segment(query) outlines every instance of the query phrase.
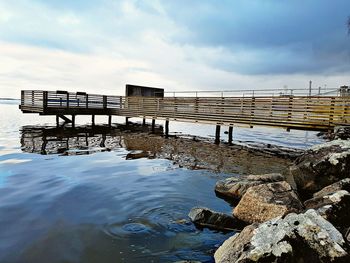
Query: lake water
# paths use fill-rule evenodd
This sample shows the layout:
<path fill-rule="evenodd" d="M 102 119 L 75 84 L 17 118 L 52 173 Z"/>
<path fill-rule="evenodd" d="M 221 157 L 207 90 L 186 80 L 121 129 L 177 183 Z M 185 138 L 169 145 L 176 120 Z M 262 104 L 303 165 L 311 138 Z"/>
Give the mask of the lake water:
<path fill-rule="evenodd" d="M 213 189 L 217 180 L 233 175 L 225 173 L 215 173 L 208 170 L 182 168 L 174 160 L 157 158 L 147 150 L 148 155 L 141 155 L 145 151 L 138 141 L 127 140 L 129 132 L 122 133 L 117 127 L 113 133 L 98 132 L 92 135 L 87 131 L 74 135 L 61 134 L 64 130 L 54 130 L 54 117 L 42 117 L 21 113 L 16 102 L 0 101 L 0 262 L 174 262 L 180 260 L 198 260 L 204 262 L 213 262 L 213 252 L 231 233 L 223 233 L 205 229 L 200 231 L 188 221 L 187 214 L 193 206 L 205 206 L 221 212 L 230 213 L 232 209 L 226 202 L 216 197 Z M 312 132 L 295 131 L 287 132 L 278 129 L 258 128 L 251 129 L 237 128 L 234 132 L 234 138 L 242 143 L 249 142 L 261 142 L 293 147 L 304 148 L 323 141 Z M 172 122 L 169 131 L 207 137 L 214 133 L 215 127 L 208 125 L 194 125 Z M 246 165 L 241 165 L 241 173 L 250 173 L 249 166 L 264 167 L 273 171 L 279 168 L 272 157 L 264 161 L 252 162 L 254 156 L 247 155 Z M 82 124 L 90 121 L 85 117 L 78 117 L 77 121 Z M 148 134 L 139 132 L 138 136 L 144 137 L 147 144 Z M 107 118 L 97 118 L 97 122 L 106 122 Z M 121 123 L 123 118 L 114 118 Z"/>

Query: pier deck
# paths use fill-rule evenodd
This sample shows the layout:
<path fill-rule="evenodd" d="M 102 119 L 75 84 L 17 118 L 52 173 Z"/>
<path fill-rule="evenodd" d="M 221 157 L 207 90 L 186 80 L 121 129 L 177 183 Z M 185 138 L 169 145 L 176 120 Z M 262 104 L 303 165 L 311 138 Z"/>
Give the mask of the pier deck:
<path fill-rule="evenodd" d="M 62 91 L 23 90 L 21 96 L 21 103 L 20 107 L 23 113 L 37 113 L 41 115 L 54 115 L 58 116 L 71 115 L 115 115 L 129 117 L 135 117 L 147 119 L 156 119 L 170 121 L 183 121 L 195 123 L 204 123 L 229 126 L 244 125 L 252 127 L 256 125 L 274 126 L 289 129 L 322 130 L 328 130 L 339 125 L 350 125 L 350 96 L 296 96 L 292 95 L 274 96 L 259 96 L 243 97 L 239 96 L 229 97 L 166 97 L 162 98 L 152 97 L 131 97 L 98 95 L 82 93 L 71 93 Z"/>

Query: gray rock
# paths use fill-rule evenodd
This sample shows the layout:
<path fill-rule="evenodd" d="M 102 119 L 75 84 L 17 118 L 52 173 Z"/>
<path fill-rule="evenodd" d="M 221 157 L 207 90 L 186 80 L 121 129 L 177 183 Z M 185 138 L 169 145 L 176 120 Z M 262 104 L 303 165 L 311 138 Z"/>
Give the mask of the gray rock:
<path fill-rule="evenodd" d="M 234 262 L 238 263 L 249 262 L 338 262 L 349 262 L 350 259 L 347 251 L 345 242 L 340 232 L 330 223 L 323 218 L 314 210 L 309 210 L 302 214 L 290 213 L 285 218 L 279 217 L 266 222 L 259 225 L 255 224 L 244 228 L 242 232 L 225 241 L 221 247 L 215 253 L 214 257 L 216 263 L 225 263 Z"/>
<path fill-rule="evenodd" d="M 295 161 L 294 165 L 290 168 L 290 172 L 293 177 L 299 191 L 302 195 L 307 196 L 321 189 L 326 186 L 345 178 L 350 177 L 350 140 L 337 140 L 312 147 L 304 154 Z"/>
<path fill-rule="evenodd" d="M 334 139 L 340 139 L 345 140 L 350 139 L 350 126 L 337 126 L 336 128 L 335 126 L 334 133 Z"/>
<path fill-rule="evenodd" d="M 218 196 L 235 202 L 239 201 L 244 194 L 250 187 L 266 183 L 282 181 L 285 179 L 281 174 L 277 173 L 271 173 L 273 174 L 250 175 L 242 177 L 231 177 L 217 182 L 215 187 L 215 191 Z"/>
<path fill-rule="evenodd" d="M 206 227 L 212 229 L 220 230 L 225 231 L 231 231 L 239 229 L 242 229 L 245 225 L 243 222 L 229 215 L 223 213 L 219 213 L 211 210 L 207 208 L 197 207 L 193 207 L 195 208 L 192 208 L 188 215 L 193 223 L 201 227 Z"/>
<path fill-rule="evenodd" d="M 257 185 L 249 188 L 233 211 L 235 217 L 247 223 L 260 223 L 273 218 L 284 215 L 291 212 L 298 212 L 303 210 L 303 206 L 295 192 L 287 182 L 283 181 L 279 182 Z"/>
<path fill-rule="evenodd" d="M 348 191 L 344 190 L 339 190 L 339 191 L 321 196 L 315 197 L 304 202 L 305 207 L 308 209 L 312 208 L 318 211 L 320 215 L 337 227 L 341 229 L 345 229 L 350 227 L 350 195 Z"/>
<path fill-rule="evenodd" d="M 340 190 L 345 190 L 349 192 L 350 192 L 350 178 L 346 178 L 344 179 L 339 181 L 328 186 L 313 194 L 313 197 L 322 197 L 329 194 L 336 192 Z"/>

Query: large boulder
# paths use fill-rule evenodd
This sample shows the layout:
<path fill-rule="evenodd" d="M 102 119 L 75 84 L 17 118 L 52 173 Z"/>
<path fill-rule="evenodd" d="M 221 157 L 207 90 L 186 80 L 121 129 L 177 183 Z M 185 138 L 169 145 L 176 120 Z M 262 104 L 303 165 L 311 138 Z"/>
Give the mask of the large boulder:
<path fill-rule="evenodd" d="M 197 207 L 193 207 L 195 208 L 192 208 L 188 215 L 192 222 L 196 225 L 202 227 L 224 231 L 234 231 L 232 230 L 242 229 L 245 225 L 243 222 L 229 215 L 223 213 L 219 213 L 211 210 L 207 208 Z"/>
<path fill-rule="evenodd" d="M 215 252 L 214 258 L 216 263 L 228 263 L 233 262 L 237 263 L 256 262 L 284 262 L 349 262 L 350 258 L 346 248 L 346 244 L 340 232 L 330 223 L 323 218 L 314 210 L 309 210 L 302 214 L 290 213 L 285 218 L 279 217 L 258 225 L 256 224 L 248 226 L 240 233 L 235 235 L 224 242 L 222 246 Z"/>
<path fill-rule="evenodd" d="M 304 196 L 308 196 L 326 186 L 345 178 L 350 177 L 350 140 L 337 140 L 315 146 L 306 151 L 301 157 L 297 158 L 294 164 L 290 169 L 290 172 L 295 182 L 299 192 Z"/>
<path fill-rule="evenodd" d="M 297 195 L 288 183 L 284 181 L 272 183 L 263 184 L 256 186 L 250 187 L 243 196 L 238 205 L 234 208 L 233 213 L 236 218 L 248 223 L 253 223 L 257 222 L 260 223 L 276 217 L 284 215 L 291 212 L 298 212 L 302 210 L 303 206 Z"/>
<path fill-rule="evenodd" d="M 305 207 L 308 209 L 312 208 L 318 211 L 320 215 L 337 227 L 344 229 L 350 227 L 350 195 L 348 191 L 344 190 L 339 190 L 339 191 L 321 196 L 315 197 L 304 202 Z"/>
<path fill-rule="evenodd" d="M 240 177 L 232 177 L 217 181 L 215 188 L 215 191 L 218 196 L 223 198 L 234 202 L 238 202 L 245 193 L 250 187 L 266 183 L 282 181 L 285 179 L 281 174 L 277 173 L 272 173 L 270 174 L 255 175 L 251 175 Z"/>
<path fill-rule="evenodd" d="M 350 192 L 350 178 L 345 178 L 324 188 L 317 192 L 313 194 L 313 197 L 322 197 L 329 194 L 334 193 L 340 190 L 345 190 L 349 192 Z"/>
<path fill-rule="evenodd" d="M 340 139 L 345 140 L 350 139 L 350 126 L 337 126 L 336 128 L 335 126 L 334 133 L 334 139 Z"/>

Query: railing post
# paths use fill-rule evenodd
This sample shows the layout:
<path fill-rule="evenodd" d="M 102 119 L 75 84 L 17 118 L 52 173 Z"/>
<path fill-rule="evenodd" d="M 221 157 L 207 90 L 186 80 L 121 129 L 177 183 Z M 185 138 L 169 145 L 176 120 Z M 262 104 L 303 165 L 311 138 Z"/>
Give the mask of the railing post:
<path fill-rule="evenodd" d="M 23 89 L 21 92 L 21 105 L 24 105 L 25 101 L 25 94 Z"/>
<path fill-rule="evenodd" d="M 330 110 L 329 121 L 329 126 L 333 126 L 334 111 L 335 101 L 335 97 L 332 97 L 331 100 Z"/>
<path fill-rule="evenodd" d="M 255 106 L 255 97 L 252 97 L 251 100 L 251 111 L 250 116 L 251 114 L 251 119 L 250 128 L 253 128 L 252 122 L 254 122 L 254 118 Z"/>
<path fill-rule="evenodd" d="M 69 94 L 67 91 L 67 97 L 66 95 L 67 99 L 66 105 L 68 109 L 69 107 L 69 101 L 70 97 L 69 99 Z"/>
<path fill-rule="evenodd" d="M 45 112 L 47 110 L 48 102 L 48 91 L 43 91 L 43 111 Z"/>
<path fill-rule="evenodd" d="M 106 109 L 107 109 L 107 97 L 105 94 L 103 97 L 103 108 Z"/>
<path fill-rule="evenodd" d="M 288 122 L 290 122 L 292 117 L 292 110 L 293 98 L 291 95 L 289 98 L 288 113 Z"/>

